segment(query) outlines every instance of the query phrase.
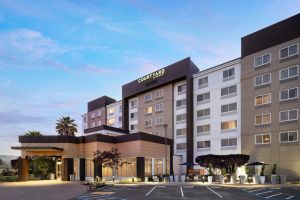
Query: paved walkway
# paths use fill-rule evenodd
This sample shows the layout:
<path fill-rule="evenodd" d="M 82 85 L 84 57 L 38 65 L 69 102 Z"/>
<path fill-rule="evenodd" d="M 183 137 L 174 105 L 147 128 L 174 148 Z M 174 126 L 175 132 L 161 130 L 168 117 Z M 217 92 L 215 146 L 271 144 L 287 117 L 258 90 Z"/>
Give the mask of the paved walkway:
<path fill-rule="evenodd" d="M 18 182 L 0 183 L 0 199 L 11 200 L 54 200 L 52 199 L 67 200 L 72 199 L 79 196 L 83 194 L 87 191 L 87 187 L 82 185 L 78 182 L 67 182 L 55 181 L 46 180 L 42 181 L 38 181 Z"/>

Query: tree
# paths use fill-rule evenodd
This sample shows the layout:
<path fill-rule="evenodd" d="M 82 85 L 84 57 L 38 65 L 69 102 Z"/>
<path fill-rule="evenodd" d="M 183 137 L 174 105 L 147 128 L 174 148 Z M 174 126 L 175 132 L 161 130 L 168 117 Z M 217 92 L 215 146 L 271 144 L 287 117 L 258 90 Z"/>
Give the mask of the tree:
<path fill-rule="evenodd" d="M 0 160 L 0 166 L 1 168 L 4 164 L 4 162 L 1 158 Z"/>
<path fill-rule="evenodd" d="M 120 152 L 119 153 L 117 148 L 112 148 L 111 151 L 102 151 L 96 150 L 98 151 L 93 152 L 93 155 L 94 159 L 93 160 L 96 166 L 97 165 L 99 167 L 107 167 L 113 169 L 111 170 L 116 170 L 118 167 L 120 161 L 119 161 L 121 153 Z M 100 179 L 102 180 L 102 173 Z"/>
<path fill-rule="evenodd" d="M 75 133 L 77 133 L 77 124 L 76 124 L 74 119 L 71 119 L 68 115 L 67 117 L 63 117 L 58 120 L 57 121 L 56 126 L 56 130 L 59 135 L 62 135 L 75 136 Z"/>
<path fill-rule="evenodd" d="M 27 136 L 41 136 L 42 135 L 39 131 L 31 130 L 33 131 L 28 131 L 24 134 Z"/>
<path fill-rule="evenodd" d="M 32 175 L 33 173 L 35 177 L 39 177 L 41 179 L 48 179 L 50 173 L 54 173 L 55 171 L 55 161 L 50 157 L 34 157 L 29 163 L 29 171 Z"/>

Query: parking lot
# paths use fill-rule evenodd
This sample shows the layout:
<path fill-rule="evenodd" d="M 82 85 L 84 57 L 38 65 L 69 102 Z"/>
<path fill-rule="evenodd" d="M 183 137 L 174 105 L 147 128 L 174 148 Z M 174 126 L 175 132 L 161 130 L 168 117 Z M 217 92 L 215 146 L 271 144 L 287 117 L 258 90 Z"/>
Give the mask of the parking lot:
<path fill-rule="evenodd" d="M 97 200 L 134 200 L 149 199 L 153 200 L 170 199 L 197 199 L 214 200 L 219 199 L 230 200 L 234 199 L 245 200 L 257 199 L 276 200 L 280 200 L 287 199 L 296 200 L 296 199 L 300 200 L 300 188 L 294 187 L 249 187 L 245 188 L 239 187 L 217 186 L 209 186 L 175 185 L 158 185 L 156 186 L 152 185 L 135 185 L 131 186 L 109 186 L 102 189 L 98 191 L 87 193 L 77 198 L 77 200 L 91 200 L 89 199 Z"/>

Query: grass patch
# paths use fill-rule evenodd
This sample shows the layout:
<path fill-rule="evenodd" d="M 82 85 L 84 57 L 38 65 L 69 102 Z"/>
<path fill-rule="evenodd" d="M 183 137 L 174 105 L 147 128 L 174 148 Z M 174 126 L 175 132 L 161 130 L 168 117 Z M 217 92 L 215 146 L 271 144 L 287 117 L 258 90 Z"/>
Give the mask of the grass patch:
<path fill-rule="evenodd" d="M 19 176 L 0 176 L 0 182 L 16 182 L 18 177 Z"/>

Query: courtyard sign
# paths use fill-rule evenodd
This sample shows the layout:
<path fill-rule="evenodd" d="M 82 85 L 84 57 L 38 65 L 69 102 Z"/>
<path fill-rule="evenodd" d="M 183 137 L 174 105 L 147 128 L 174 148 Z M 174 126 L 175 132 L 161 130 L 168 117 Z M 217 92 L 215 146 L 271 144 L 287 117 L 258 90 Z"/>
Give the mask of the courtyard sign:
<path fill-rule="evenodd" d="M 154 72 L 142 77 L 138 79 L 138 83 L 141 83 L 148 80 L 152 80 L 157 79 L 157 78 L 162 76 L 165 75 L 165 69 L 161 69 L 159 70 Z"/>

